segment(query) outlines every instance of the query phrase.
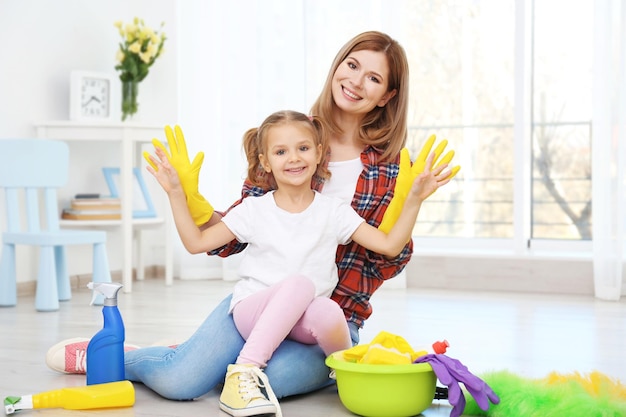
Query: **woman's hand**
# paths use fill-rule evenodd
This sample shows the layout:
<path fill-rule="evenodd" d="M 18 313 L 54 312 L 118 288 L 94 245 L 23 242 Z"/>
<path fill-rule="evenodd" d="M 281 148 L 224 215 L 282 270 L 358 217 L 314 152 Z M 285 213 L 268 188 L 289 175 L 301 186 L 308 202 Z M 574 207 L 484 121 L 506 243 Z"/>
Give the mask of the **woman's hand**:
<path fill-rule="evenodd" d="M 432 152 L 426 160 L 423 170 L 414 180 L 410 190 L 409 197 L 417 198 L 419 203 L 423 202 L 425 200 L 440 188 L 449 182 L 453 176 L 446 168 L 449 167 L 447 163 L 440 163 L 433 167 L 434 162 L 437 156 L 436 152 Z"/>
<path fill-rule="evenodd" d="M 416 178 L 423 173 L 436 138 L 433 133 L 428 139 L 420 151 L 416 160 L 412 164 L 407 147 L 402 149 L 400 155 L 399 171 L 394 189 L 394 195 L 384 214 L 383 219 L 378 228 L 384 232 L 388 233 L 396 222 L 402 209 L 404 202 L 407 197 Z M 439 160 L 447 145 L 448 141 L 445 139 L 438 144 L 433 152 L 435 158 L 427 165 L 432 168 L 432 163 L 438 160 L 436 168 L 447 166 L 454 156 L 455 152 L 451 150 L 448 152 Z M 460 166 L 456 166 L 446 173 L 448 180 L 452 179 L 460 170 Z"/>

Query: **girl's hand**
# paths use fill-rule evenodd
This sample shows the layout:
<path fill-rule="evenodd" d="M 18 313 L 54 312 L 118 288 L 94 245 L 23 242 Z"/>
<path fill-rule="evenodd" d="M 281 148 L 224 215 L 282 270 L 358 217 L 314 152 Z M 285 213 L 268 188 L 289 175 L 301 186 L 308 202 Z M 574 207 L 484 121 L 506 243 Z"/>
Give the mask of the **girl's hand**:
<path fill-rule="evenodd" d="M 169 194 L 173 192 L 184 192 L 181 183 L 180 179 L 176 170 L 170 163 L 164 150 L 158 147 L 155 149 L 156 159 L 153 155 L 148 155 L 150 159 L 150 163 L 146 168 L 156 179 L 165 191 L 165 192 Z"/>
<path fill-rule="evenodd" d="M 415 196 L 421 203 L 425 200 L 439 188 L 448 183 L 454 175 L 450 174 L 449 170 L 445 170 L 448 166 L 447 163 L 439 165 L 433 168 L 436 153 L 432 152 L 427 159 L 423 172 L 416 177 L 412 185 L 410 195 Z"/>

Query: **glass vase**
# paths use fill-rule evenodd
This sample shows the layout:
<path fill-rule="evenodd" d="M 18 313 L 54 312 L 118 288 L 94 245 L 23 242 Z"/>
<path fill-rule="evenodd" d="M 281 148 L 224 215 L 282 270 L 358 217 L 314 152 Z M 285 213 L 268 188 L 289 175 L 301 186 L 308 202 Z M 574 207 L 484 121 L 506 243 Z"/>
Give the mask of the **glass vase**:
<path fill-rule="evenodd" d="M 122 81 L 122 121 L 124 121 L 128 118 L 133 119 L 133 116 L 135 116 L 138 110 L 138 90 L 139 82 L 134 80 L 128 81 Z"/>

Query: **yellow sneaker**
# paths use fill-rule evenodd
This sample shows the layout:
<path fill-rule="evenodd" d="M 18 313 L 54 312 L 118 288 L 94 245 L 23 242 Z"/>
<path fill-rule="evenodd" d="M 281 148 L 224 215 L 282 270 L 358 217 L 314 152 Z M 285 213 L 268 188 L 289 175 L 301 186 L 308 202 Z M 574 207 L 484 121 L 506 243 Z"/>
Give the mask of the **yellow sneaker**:
<path fill-rule="evenodd" d="M 257 367 L 253 365 L 246 365 L 230 364 L 228 368 L 223 389 L 220 398 L 220 409 L 235 417 L 243 417 L 267 414 L 274 414 L 278 417 L 282 415 L 278 401 L 273 392 L 270 386 L 266 375 Z M 270 398 L 269 401 L 259 388 L 264 387 Z"/>

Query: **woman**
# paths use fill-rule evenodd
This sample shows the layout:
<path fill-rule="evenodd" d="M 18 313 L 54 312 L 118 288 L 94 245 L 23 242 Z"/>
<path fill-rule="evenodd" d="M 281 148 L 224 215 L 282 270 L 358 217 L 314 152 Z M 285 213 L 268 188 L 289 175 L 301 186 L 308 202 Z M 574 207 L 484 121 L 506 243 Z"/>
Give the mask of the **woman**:
<path fill-rule="evenodd" d="M 332 175 L 329 181 L 311 184 L 315 190 L 344 199 L 371 225 L 378 227 L 393 196 L 399 169 L 400 151 L 405 144 L 407 135 L 408 85 L 408 62 L 403 48 L 385 33 L 371 31 L 359 34 L 343 46 L 334 59 L 321 94 L 312 107 L 311 114 L 324 120 L 330 130 L 330 151 L 326 163 Z M 228 364 L 232 364 L 245 343 L 228 313 L 231 296 L 223 300 L 189 339 L 176 347 L 152 347 L 128 351 L 125 355 L 126 379 L 143 383 L 164 397 L 179 400 L 196 398 L 208 392 L 224 380 Z M 389 258 L 369 251 L 354 242 L 339 247 L 336 256 L 339 282 L 331 297 L 342 308 L 349 327 L 353 345 L 359 342 L 359 330 L 372 311 L 369 299 L 384 281 L 398 275 L 410 260 L 413 242 L 409 240 L 399 256 Z M 307 345 L 285 339 L 274 353 L 265 370 L 277 398 L 314 391 L 331 383 L 323 352 L 318 345 Z M 196 224 L 213 224 L 222 218 L 198 192 L 197 179 L 202 158 L 200 154 L 190 165 L 181 131 L 178 127 L 174 133 L 166 127 L 172 153 L 170 161 L 179 173 L 191 212 Z M 234 242 L 210 253 L 225 257 L 241 251 L 245 245 Z M 245 182 L 241 198 L 261 195 L 269 191 Z M 71 355 L 77 348 L 64 346 L 63 342 L 55 347 Z M 67 368 L 49 363 L 50 367 L 67 372 Z M 430 154 L 430 148 L 427 144 L 421 154 Z M 447 163 L 452 156 L 448 154 L 441 163 Z M 392 217 L 398 213 L 387 213 Z"/>

